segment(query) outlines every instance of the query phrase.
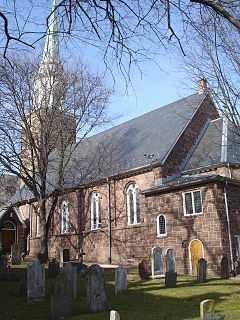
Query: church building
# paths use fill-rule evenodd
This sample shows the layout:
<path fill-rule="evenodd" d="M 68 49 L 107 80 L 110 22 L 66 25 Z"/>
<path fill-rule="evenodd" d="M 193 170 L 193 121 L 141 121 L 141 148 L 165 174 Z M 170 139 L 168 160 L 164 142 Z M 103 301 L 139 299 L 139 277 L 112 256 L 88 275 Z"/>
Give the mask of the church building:
<path fill-rule="evenodd" d="M 238 263 L 240 255 L 240 139 L 234 127 L 226 117 L 222 116 L 206 84 L 206 80 L 202 79 L 198 81 L 198 91 L 191 95 L 85 139 L 76 149 L 64 174 L 64 191 L 58 200 L 49 231 L 48 240 L 49 257 L 60 259 L 63 250 L 68 250 L 71 260 L 77 260 L 81 249 L 85 251 L 84 261 L 98 263 L 121 264 L 135 267 L 142 259 L 146 259 L 151 266 L 155 248 L 159 248 L 162 261 L 162 273 L 165 273 L 165 257 L 168 249 L 173 249 L 176 263 L 176 271 L 180 274 L 195 274 L 199 258 L 206 258 L 208 275 L 215 276 L 220 274 L 222 257 L 226 257 L 229 262 L 229 272 L 238 271 Z M 10 244 L 19 243 L 23 252 L 34 258 L 40 250 L 38 219 L 33 209 L 36 200 L 23 184 L 20 190 L 11 198 L 11 205 L 0 212 L 0 244 L 4 250 L 9 251 Z M 49 74 L 43 72 L 48 65 L 61 69 L 58 50 L 57 21 L 54 13 L 47 38 L 42 62 L 36 82 L 36 90 L 41 91 L 41 82 L 44 73 L 44 81 L 50 81 Z M 73 119 L 61 111 L 59 121 L 66 122 L 66 142 L 74 144 L 76 125 Z M 104 159 L 102 166 L 99 171 L 99 159 Z M 56 149 L 59 143 L 55 140 Z"/>

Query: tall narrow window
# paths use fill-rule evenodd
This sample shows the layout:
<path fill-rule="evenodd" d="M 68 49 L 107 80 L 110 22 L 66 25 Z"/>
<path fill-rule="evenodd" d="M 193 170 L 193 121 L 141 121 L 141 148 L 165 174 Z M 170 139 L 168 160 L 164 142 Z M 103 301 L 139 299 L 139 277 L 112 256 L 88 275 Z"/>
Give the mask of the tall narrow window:
<path fill-rule="evenodd" d="M 70 225 L 69 208 L 69 202 L 67 201 L 63 201 L 61 207 L 61 232 L 62 234 L 69 233 L 70 231 Z"/>
<path fill-rule="evenodd" d="M 127 207 L 128 221 L 128 225 L 136 224 L 140 223 L 140 200 L 138 187 L 136 184 L 132 184 L 128 186 L 127 191 Z"/>
<path fill-rule="evenodd" d="M 165 236 L 167 235 L 166 226 L 166 219 L 164 215 L 162 214 L 161 214 L 157 216 L 157 236 Z"/>
<path fill-rule="evenodd" d="M 198 214 L 202 213 L 202 204 L 201 191 L 199 190 L 196 190 L 184 193 L 183 194 L 183 201 L 184 215 L 191 215 Z"/>
<path fill-rule="evenodd" d="M 100 194 L 95 192 L 93 192 L 91 198 L 91 229 L 93 230 L 101 228 L 101 211 Z"/>

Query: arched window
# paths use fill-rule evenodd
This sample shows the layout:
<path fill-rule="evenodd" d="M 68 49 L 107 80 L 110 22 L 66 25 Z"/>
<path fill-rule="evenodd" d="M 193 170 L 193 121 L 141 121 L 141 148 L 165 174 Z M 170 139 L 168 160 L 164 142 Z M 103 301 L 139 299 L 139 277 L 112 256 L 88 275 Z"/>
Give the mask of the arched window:
<path fill-rule="evenodd" d="M 70 225 L 69 208 L 69 202 L 67 201 L 63 201 L 61 207 L 61 232 L 62 234 L 69 233 L 70 231 Z"/>
<path fill-rule="evenodd" d="M 101 208 L 100 197 L 100 193 L 94 192 L 91 196 L 91 229 L 93 230 L 101 228 Z"/>
<path fill-rule="evenodd" d="M 128 221 L 128 225 L 136 224 L 140 223 L 140 205 L 139 192 L 137 184 L 133 183 L 134 184 L 130 184 L 127 189 L 127 209 Z"/>
<path fill-rule="evenodd" d="M 164 215 L 163 214 L 159 214 L 157 217 L 157 236 L 165 236 L 167 235 L 166 224 L 166 219 Z"/>

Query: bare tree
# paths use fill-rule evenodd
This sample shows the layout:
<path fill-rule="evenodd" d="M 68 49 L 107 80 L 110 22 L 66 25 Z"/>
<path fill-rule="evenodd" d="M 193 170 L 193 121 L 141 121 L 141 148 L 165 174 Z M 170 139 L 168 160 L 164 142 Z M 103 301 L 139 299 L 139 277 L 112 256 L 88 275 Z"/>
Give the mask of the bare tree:
<path fill-rule="evenodd" d="M 236 30 L 240 31 L 239 14 L 239 6 L 237 0 L 228 1 L 198 0 L 140 0 L 134 1 L 100 0 L 59 0 L 53 10 L 57 12 L 60 23 L 59 34 L 65 38 L 70 36 L 79 43 L 84 43 L 99 48 L 107 68 L 112 72 L 112 63 L 116 62 L 123 74 L 128 80 L 132 64 L 139 66 L 142 60 L 148 59 L 157 53 L 164 53 L 170 42 L 180 48 L 183 55 L 185 54 L 185 49 L 182 43 L 182 30 L 181 25 L 191 24 L 203 9 L 215 15 L 223 22 L 228 21 Z M 2 27 L 2 41 L 3 57 L 8 58 L 7 49 L 12 48 L 35 47 L 36 43 L 45 36 L 50 19 L 50 14 L 38 9 L 50 4 L 48 0 L 35 1 L 29 0 L 22 2 L 13 0 L 3 3 L 0 7 L 0 20 Z M 191 32 L 188 28 L 188 36 L 191 37 Z"/>
<path fill-rule="evenodd" d="M 190 24 L 186 26 L 192 30 L 192 37 L 190 41 L 191 46 L 185 46 L 186 50 L 186 56 L 182 65 L 189 76 L 190 82 L 194 78 L 195 82 L 200 77 L 204 77 L 207 81 L 209 86 L 220 109 L 234 125 L 239 134 L 240 114 L 239 115 L 240 100 L 240 51 L 239 30 L 231 23 L 227 20 L 223 20 L 215 13 L 210 12 L 207 8 L 203 8 L 199 14 L 192 19 Z M 236 12 L 239 12 L 240 6 L 234 1 L 230 1 L 232 5 L 236 4 Z"/>
<path fill-rule="evenodd" d="M 35 210 L 40 222 L 41 246 L 41 253 L 46 261 L 48 250 L 48 234 L 52 218 L 58 199 L 64 188 L 70 185 L 67 173 L 74 165 L 74 161 L 84 161 L 84 151 L 81 155 L 78 151 L 81 147 L 83 142 L 86 148 L 86 138 L 89 133 L 96 128 L 109 123 L 110 119 L 106 113 L 107 107 L 112 91 L 104 83 L 103 77 L 98 74 L 92 74 L 84 64 L 75 65 L 73 69 L 64 70 L 60 62 L 36 64 L 36 61 L 22 60 L 18 57 L 15 61 L 12 59 L 13 68 L 7 63 L 3 61 L 0 66 L 0 163 L 3 171 L 16 175 L 21 181 L 20 187 L 21 191 L 15 201 L 21 201 L 21 192 L 25 192 L 24 198 L 34 200 L 37 204 Z M 88 180 L 99 173 L 90 171 L 82 173 Z M 77 178 L 81 180 L 80 173 Z"/>

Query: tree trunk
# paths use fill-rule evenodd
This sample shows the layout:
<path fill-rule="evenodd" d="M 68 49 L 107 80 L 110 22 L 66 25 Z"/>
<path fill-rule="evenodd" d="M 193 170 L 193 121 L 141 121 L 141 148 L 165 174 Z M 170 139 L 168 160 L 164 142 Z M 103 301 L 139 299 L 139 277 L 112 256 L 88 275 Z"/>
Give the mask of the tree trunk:
<path fill-rule="evenodd" d="M 39 202 L 39 209 L 40 231 L 41 243 L 41 247 L 40 251 L 37 256 L 41 263 L 46 263 L 48 259 L 48 234 L 46 224 L 46 200 L 44 199 L 40 199 Z"/>

